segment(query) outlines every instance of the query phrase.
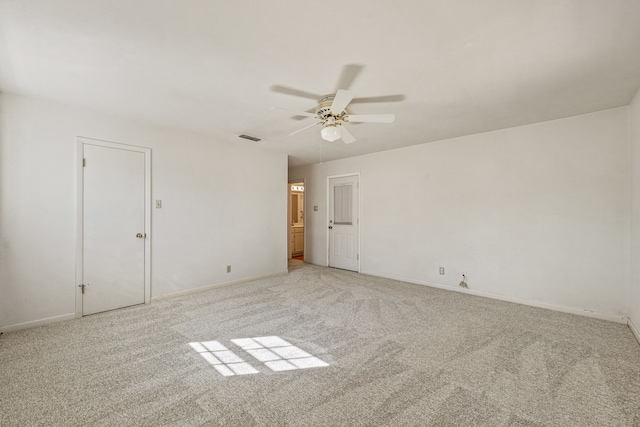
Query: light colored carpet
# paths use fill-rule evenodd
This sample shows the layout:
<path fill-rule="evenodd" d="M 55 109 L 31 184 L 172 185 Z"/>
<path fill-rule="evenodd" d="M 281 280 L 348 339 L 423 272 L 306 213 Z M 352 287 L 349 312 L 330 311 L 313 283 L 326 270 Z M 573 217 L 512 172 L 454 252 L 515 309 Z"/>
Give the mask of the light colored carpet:
<path fill-rule="evenodd" d="M 5 335 L 0 338 L 0 426 L 178 425 L 183 426 L 381 426 L 640 426 L 640 348 L 629 329 L 623 325 L 305 264 L 293 261 L 287 275 L 161 301 Z M 234 370 L 256 372 L 243 375 L 223 376 Z M 329 366 L 305 368 L 318 362 Z"/>

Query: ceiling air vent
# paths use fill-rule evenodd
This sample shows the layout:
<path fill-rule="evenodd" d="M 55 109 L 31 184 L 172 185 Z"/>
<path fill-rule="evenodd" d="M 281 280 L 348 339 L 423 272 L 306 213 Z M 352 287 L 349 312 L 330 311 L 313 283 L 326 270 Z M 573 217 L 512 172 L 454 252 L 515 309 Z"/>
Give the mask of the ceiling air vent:
<path fill-rule="evenodd" d="M 249 140 L 256 142 L 261 141 L 261 138 L 256 137 L 244 134 L 242 134 L 238 137 Z"/>

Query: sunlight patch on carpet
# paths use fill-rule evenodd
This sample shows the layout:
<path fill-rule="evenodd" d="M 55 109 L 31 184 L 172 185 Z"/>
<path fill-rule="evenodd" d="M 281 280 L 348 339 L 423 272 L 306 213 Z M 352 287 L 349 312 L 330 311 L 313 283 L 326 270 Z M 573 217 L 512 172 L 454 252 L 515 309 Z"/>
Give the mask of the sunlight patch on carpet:
<path fill-rule="evenodd" d="M 281 338 L 276 336 L 269 336 L 265 337 L 261 337 L 237 339 L 230 340 L 256 359 L 264 364 L 273 371 L 281 371 L 330 366 L 326 362 L 293 345 Z"/>
<path fill-rule="evenodd" d="M 266 336 L 262 337 L 232 339 L 231 342 L 253 357 L 257 362 L 261 362 L 272 371 L 277 372 L 330 366 L 326 362 L 277 336 Z M 223 376 L 233 376 L 260 373 L 256 368 L 218 341 L 204 341 L 202 342 L 192 342 L 188 344 L 197 352 Z"/>
<path fill-rule="evenodd" d="M 223 376 L 228 376 L 252 374 L 259 373 L 254 367 L 247 363 L 241 358 L 217 341 L 209 341 L 205 342 L 193 342 L 189 345 L 195 350 Z"/>

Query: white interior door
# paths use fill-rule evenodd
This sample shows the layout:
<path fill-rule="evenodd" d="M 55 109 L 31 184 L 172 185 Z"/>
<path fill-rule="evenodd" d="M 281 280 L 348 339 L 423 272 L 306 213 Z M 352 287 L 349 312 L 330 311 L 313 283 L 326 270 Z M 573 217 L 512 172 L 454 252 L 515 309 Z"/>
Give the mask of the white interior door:
<path fill-rule="evenodd" d="M 352 271 L 359 271 L 359 221 L 358 198 L 358 175 L 345 177 L 329 178 L 329 266 Z"/>
<path fill-rule="evenodd" d="M 82 283 L 85 285 L 82 296 L 82 314 L 84 315 L 145 303 L 145 153 L 137 151 L 94 145 L 84 144 L 83 153 L 85 164 L 83 171 L 83 261 Z"/>

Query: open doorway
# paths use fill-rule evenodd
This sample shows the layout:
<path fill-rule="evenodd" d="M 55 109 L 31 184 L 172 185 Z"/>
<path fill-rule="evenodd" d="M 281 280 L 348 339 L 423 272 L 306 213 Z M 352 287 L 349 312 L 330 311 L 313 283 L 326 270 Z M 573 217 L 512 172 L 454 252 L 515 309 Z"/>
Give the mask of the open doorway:
<path fill-rule="evenodd" d="M 304 261 L 305 224 L 304 182 L 293 182 L 289 184 L 289 227 L 289 258 L 295 260 Z"/>

